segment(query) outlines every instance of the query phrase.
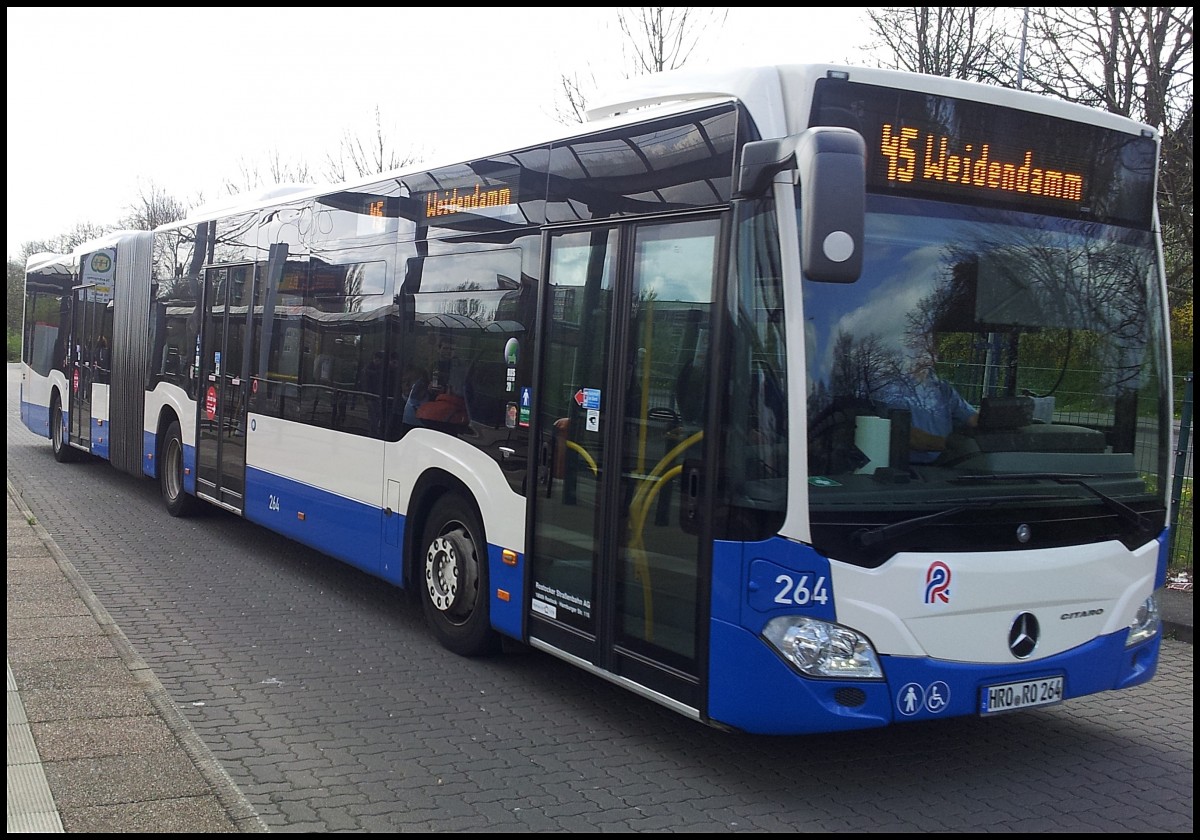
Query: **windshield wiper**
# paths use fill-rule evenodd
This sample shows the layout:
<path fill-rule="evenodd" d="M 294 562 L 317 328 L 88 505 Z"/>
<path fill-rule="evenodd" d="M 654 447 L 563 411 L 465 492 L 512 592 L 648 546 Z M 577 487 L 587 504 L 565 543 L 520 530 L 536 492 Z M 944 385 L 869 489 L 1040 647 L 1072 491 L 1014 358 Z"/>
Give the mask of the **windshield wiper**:
<path fill-rule="evenodd" d="M 899 521 L 891 524 L 868 529 L 860 529 L 851 536 L 860 546 L 868 547 L 883 541 L 912 531 L 972 508 L 987 507 L 998 504 L 1014 502 L 1044 501 L 1061 498 L 1054 495 L 1002 495 L 973 498 L 965 501 L 960 501 L 948 508 L 929 514 Z"/>
<path fill-rule="evenodd" d="M 1063 484 L 1068 484 L 1080 486 L 1102 501 L 1107 508 L 1117 514 L 1126 523 L 1134 526 L 1144 533 L 1148 533 L 1153 529 L 1150 518 L 1115 498 L 1107 495 L 1090 484 L 1087 480 L 1101 478 L 1100 474 L 1056 473 L 1052 472 L 1040 473 L 1021 473 L 959 476 L 949 480 L 955 483 L 995 483 L 1009 481 L 1027 481 L 1048 480 Z"/>

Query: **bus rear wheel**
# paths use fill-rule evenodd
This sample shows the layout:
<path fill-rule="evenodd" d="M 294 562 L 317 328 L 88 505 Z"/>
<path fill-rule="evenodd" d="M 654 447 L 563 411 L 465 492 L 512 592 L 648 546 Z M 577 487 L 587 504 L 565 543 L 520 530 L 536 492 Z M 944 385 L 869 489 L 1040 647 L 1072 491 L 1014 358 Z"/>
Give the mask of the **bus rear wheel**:
<path fill-rule="evenodd" d="M 160 491 L 166 508 L 169 514 L 174 517 L 188 516 L 195 512 L 199 502 L 195 497 L 187 493 L 184 484 L 184 450 L 181 431 L 178 421 L 173 421 L 168 428 L 162 447 L 159 468 Z"/>
<path fill-rule="evenodd" d="M 77 460 L 77 451 L 69 445 L 65 437 L 62 408 L 59 400 L 56 395 L 52 401 L 50 416 L 50 427 L 49 431 L 53 454 L 56 461 L 60 463 L 67 463 Z"/>
<path fill-rule="evenodd" d="M 442 497 L 434 506 L 427 521 L 419 562 L 421 600 L 425 617 L 435 636 L 446 649 L 463 656 L 479 656 L 493 653 L 499 649 L 499 637 L 491 627 L 488 606 L 487 548 L 479 518 L 465 501 L 453 495 Z"/>

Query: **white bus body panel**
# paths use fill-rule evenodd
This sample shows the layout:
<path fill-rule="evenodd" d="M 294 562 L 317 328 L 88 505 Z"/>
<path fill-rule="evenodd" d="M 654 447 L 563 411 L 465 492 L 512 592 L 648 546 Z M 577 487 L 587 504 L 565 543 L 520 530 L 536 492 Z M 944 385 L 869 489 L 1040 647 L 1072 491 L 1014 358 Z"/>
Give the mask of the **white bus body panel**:
<path fill-rule="evenodd" d="M 182 441 L 185 447 L 194 447 L 196 443 L 196 415 L 195 402 L 191 400 L 183 389 L 174 384 L 158 383 L 154 389 L 146 393 L 143 414 L 143 430 L 146 435 L 153 436 L 157 433 L 158 423 L 164 411 L 169 409 L 179 419 Z"/>
<path fill-rule="evenodd" d="M 22 363 L 22 401 L 27 404 L 43 410 L 48 413 L 53 393 L 56 387 L 61 395 L 61 408 L 65 414 L 69 409 L 69 391 L 67 387 L 65 376 L 58 370 L 51 370 L 48 376 L 41 376 L 28 366 Z"/>
<path fill-rule="evenodd" d="M 881 654 L 932 658 L 949 661 L 1010 664 L 1014 659 L 1005 642 L 1014 619 L 1022 612 L 1033 612 L 1041 619 L 1041 640 L 1028 662 L 1058 654 L 1132 624 L 1139 607 L 1154 590 L 1159 544 L 1154 540 L 1132 553 L 1117 541 L 1027 551 L 927 554 L 899 553 L 878 569 L 864 569 L 834 562 L 831 567 L 838 608 L 838 622 L 867 634 Z M 944 563 L 951 573 L 946 603 L 925 597 L 927 573 L 934 562 Z"/>
<path fill-rule="evenodd" d="M 497 463 L 478 448 L 440 433 L 422 429 L 413 429 L 400 441 L 387 443 L 371 438 L 346 434 L 252 413 L 246 452 L 246 466 L 379 509 L 389 506 L 406 515 L 414 488 L 426 470 L 438 468 L 456 477 L 467 487 L 479 505 L 489 543 L 524 552 L 524 499 L 511 490 Z M 396 486 L 395 498 L 387 499 L 384 487 L 390 482 Z"/>

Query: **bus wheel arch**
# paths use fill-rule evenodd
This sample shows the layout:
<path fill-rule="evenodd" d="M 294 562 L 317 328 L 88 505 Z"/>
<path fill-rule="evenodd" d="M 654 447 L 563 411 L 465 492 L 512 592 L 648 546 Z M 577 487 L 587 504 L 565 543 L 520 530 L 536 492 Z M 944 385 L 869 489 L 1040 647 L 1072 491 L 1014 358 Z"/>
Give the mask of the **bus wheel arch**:
<path fill-rule="evenodd" d="M 446 475 L 442 478 L 431 477 L 423 492 L 413 496 L 420 501 L 408 516 L 414 527 L 410 550 L 411 562 L 408 577 L 421 604 L 426 621 L 439 643 L 452 652 L 465 656 L 489 655 L 499 650 L 499 636 L 490 625 L 488 551 L 482 518 L 472 496 L 460 482 Z"/>
<path fill-rule="evenodd" d="M 158 464 L 157 469 L 161 494 L 168 513 L 174 517 L 185 517 L 195 513 L 199 505 L 199 501 L 185 490 L 185 456 L 180 423 L 174 415 L 169 413 L 164 415 L 159 424 Z"/>
<path fill-rule="evenodd" d="M 49 435 L 53 453 L 55 460 L 60 463 L 67 463 L 77 460 L 77 452 L 69 443 L 66 438 L 63 426 L 63 414 L 61 397 L 56 387 L 53 392 L 51 399 L 49 421 Z"/>

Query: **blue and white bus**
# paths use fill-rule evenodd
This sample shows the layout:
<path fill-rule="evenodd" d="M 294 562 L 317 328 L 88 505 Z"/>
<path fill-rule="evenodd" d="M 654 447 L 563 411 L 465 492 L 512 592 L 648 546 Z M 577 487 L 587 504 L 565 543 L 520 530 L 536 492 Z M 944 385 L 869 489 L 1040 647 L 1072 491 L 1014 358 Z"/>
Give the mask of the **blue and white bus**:
<path fill-rule="evenodd" d="M 545 652 L 711 726 L 756 733 L 797 735 L 1035 708 L 1146 682 L 1155 674 L 1161 638 L 1156 592 L 1165 583 L 1171 403 L 1165 286 L 1155 201 L 1159 138 L 1154 129 L 1115 115 L 1002 88 L 926 76 L 826 64 L 648 76 L 589 113 L 589 121 L 542 143 L 273 197 L 144 232 L 117 233 L 65 255 L 39 255 L 28 262 L 21 416 L 63 462 L 84 453 L 158 482 L 171 515 L 214 504 L 420 595 L 427 622 L 442 645 L 464 656 L 494 653 L 504 637 Z M 934 403 L 903 397 L 934 384 Z"/>

